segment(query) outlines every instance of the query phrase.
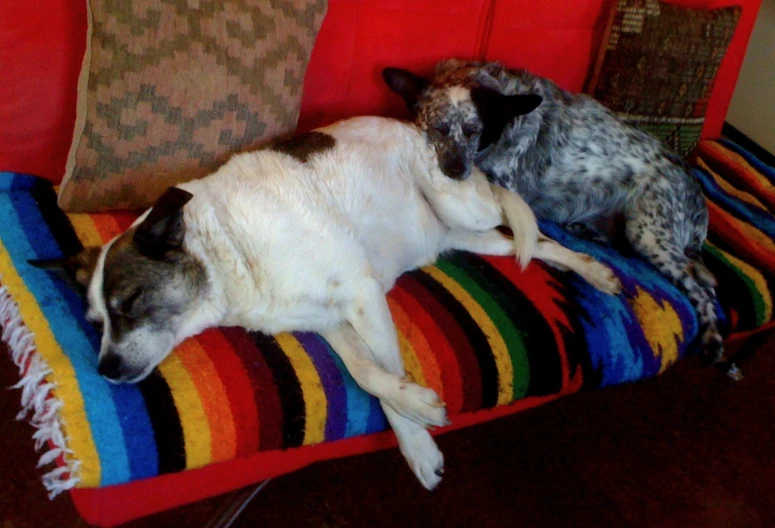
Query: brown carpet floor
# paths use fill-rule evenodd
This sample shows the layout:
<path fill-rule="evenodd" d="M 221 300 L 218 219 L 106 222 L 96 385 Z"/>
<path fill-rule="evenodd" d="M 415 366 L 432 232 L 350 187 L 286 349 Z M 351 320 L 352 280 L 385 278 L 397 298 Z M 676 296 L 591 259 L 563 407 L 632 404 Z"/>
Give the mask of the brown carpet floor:
<path fill-rule="evenodd" d="M 420 489 L 396 450 L 317 464 L 269 482 L 233 526 L 330 527 L 459 526 L 704 528 L 739 527 L 763 528 L 775 526 L 775 337 L 769 336 L 743 351 L 752 357 L 743 364 L 747 379 L 735 385 L 711 369 L 700 369 L 694 361 L 685 361 L 655 380 L 570 397 L 536 409 L 438 438 L 447 461 L 446 481 L 433 494 Z M 0 528 L 84 527 L 67 495 L 49 502 L 38 479 L 29 425 L 12 421 L 18 409 L 18 392 L 3 391 L 0 400 Z M 132 528 L 201 527 L 228 499 L 218 497 L 128 524 Z M 15 369 L 0 349 L 0 386 L 7 387 L 16 381 Z"/>

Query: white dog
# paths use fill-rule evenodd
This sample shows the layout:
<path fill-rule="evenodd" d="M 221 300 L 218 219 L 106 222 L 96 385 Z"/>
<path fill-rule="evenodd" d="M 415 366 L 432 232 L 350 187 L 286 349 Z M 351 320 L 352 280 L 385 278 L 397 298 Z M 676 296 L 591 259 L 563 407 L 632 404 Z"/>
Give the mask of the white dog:
<path fill-rule="evenodd" d="M 357 118 L 346 120 L 269 149 L 237 155 L 209 177 L 170 188 L 130 229 L 91 254 L 90 265 L 81 257 L 68 260 L 79 267 L 77 277 L 88 286 L 89 320 L 104 326 L 98 367 L 102 375 L 115 382 L 136 382 L 146 377 L 179 342 L 211 326 L 229 325 L 272 334 L 289 331 L 316 331 L 324 336 L 363 389 L 379 398 L 403 453 L 420 482 L 429 490 L 437 485 L 443 472 L 443 457 L 426 428 L 447 424 L 446 410 L 434 391 L 406 380 L 397 337 L 385 296 L 403 272 L 434 262 L 441 252 L 454 249 L 497 255 L 517 254 L 525 265 L 533 255 L 575 270 L 606 291 L 617 291 L 618 282 L 607 267 L 540 237 L 533 214 L 516 194 L 492 189 L 482 174 L 460 183 L 442 175 L 434 153 L 413 125 L 384 118 Z M 504 210 L 515 233 L 513 241 L 494 229 L 501 221 Z"/>

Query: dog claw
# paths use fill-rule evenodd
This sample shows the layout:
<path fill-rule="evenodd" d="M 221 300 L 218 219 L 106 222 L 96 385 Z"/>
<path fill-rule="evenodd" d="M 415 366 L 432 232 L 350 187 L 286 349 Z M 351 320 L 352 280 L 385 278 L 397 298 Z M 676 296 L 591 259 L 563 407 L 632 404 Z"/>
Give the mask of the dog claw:
<path fill-rule="evenodd" d="M 735 363 L 723 359 L 711 364 L 714 366 L 722 373 L 732 380 L 737 382 L 744 379 L 744 374 Z"/>
<path fill-rule="evenodd" d="M 438 401 L 431 404 L 433 407 L 440 408 L 446 408 L 446 403 L 442 401 Z"/>
<path fill-rule="evenodd" d="M 725 375 L 734 381 L 741 381 L 744 377 L 742 372 L 735 363 L 731 363 L 728 368 Z"/>

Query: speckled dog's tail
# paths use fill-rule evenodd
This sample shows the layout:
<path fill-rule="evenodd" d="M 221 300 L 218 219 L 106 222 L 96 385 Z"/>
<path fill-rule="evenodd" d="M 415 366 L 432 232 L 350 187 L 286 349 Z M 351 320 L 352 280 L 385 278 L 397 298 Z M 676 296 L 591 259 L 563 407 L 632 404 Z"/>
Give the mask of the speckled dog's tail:
<path fill-rule="evenodd" d="M 723 340 L 719 330 L 716 309 L 715 279 L 702 261 L 699 240 L 687 249 L 665 243 L 669 238 L 662 232 L 648 224 L 648 219 L 640 216 L 628 223 L 629 239 L 635 249 L 644 256 L 678 287 L 684 292 L 697 312 L 702 349 L 701 353 L 703 362 L 708 365 L 716 365 L 735 380 L 739 370 L 725 358 Z M 643 236 L 646 232 L 651 236 Z"/>

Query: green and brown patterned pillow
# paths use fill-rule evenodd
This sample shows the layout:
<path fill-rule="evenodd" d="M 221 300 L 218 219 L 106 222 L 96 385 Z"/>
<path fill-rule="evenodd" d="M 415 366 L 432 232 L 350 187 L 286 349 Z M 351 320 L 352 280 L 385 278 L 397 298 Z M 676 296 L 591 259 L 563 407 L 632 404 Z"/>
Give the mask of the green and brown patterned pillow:
<path fill-rule="evenodd" d="M 170 185 L 204 176 L 226 160 L 229 155 L 275 138 L 291 135 L 296 127 L 307 64 L 328 4 L 325 0 L 90 0 L 90 38 L 79 82 L 78 116 L 69 158 L 59 197 L 59 206 L 68 211 L 78 212 L 122 208 L 137 208 L 149 205 Z"/>
<path fill-rule="evenodd" d="M 618 0 L 613 9 L 597 62 L 586 91 L 626 121 L 658 137 L 677 153 L 686 156 L 694 149 L 700 139 L 708 102 L 717 72 L 736 27 L 741 11 L 739 6 L 725 7 L 712 10 L 691 9 L 653 0 Z"/>

